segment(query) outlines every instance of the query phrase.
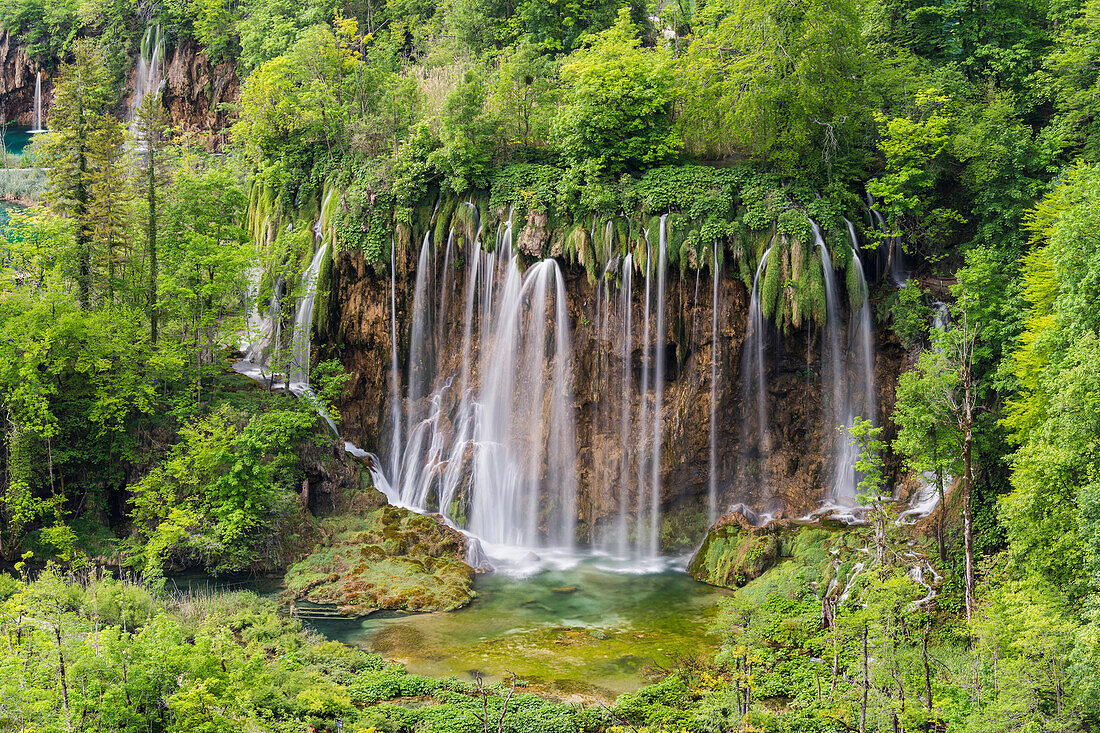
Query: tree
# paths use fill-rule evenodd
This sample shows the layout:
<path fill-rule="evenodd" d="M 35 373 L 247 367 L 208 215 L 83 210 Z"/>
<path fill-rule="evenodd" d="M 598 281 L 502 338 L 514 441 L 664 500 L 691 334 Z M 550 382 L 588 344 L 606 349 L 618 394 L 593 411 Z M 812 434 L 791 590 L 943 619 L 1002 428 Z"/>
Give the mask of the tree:
<path fill-rule="evenodd" d="M 556 67 L 552 60 L 537 54 L 534 48 L 529 45 L 520 45 L 501 58 L 491 92 L 494 105 L 500 112 L 504 135 L 508 143 L 526 148 L 538 142 L 545 142 L 549 134 L 552 107 L 551 103 L 555 96 Z"/>
<path fill-rule="evenodd" d="M 106 299 L 107 303 L 115 303 L 117 292 L 124 284 L 122 275 L 133 256 L 133 250 L 126 252 L 132 239 L 132 190 L 127 181 L 123 161 L 126 155 L 124 127 L 111 116 L 106 115 L 90 129 L 86 153 L 87 169 L 87 193 L 86 220 L 95 251 L 104 262 Z"/>
<path fill-rule="evenodd" d="M 147 311 L 150 324 L 150 341 L 155 345 L 158 339 L 158 312 L 157 308 L 158 266 L 157 240 L 158 234 L 158 189 L 162 185 L 166 174 L 163 157 L 171 133 L 170 119 L 163 105 L 160 92 L 149 92 L 137 110 L 136 126 L 145 151 L 145 186 L 147 217 L 145 232 L 148 257 L 148 283 L 146 297 Z"/>
<path fill-rule="evenodd" d="M 950 330 L 932 333 L 933 348 L 922 353 L 915 368 L 903 374 L 899 380 L 898 399 L 895 408 L 895 422 L 902 428 L 895 446 L 907 454 L 914 466 L 933 465 L 941 469 L 947 465 L 938 453 L 949 446 L 962 470 L 961 483 L 965 557 L 965 596 L 968 618 L 974 607 L 974 557 L 971 497 L 974 478 L 974 442 L 979 393 L 975 361 L 979 327 L 970 316 L 966 292 L 959 288 L 957 305 L 952 309 L 954 322 Z M 941 503 L 940 513 L 946 512 L 946 505 Z"/>
<path fill-rule="evenodd" d="M 577 49 L 562 65 L 563 100 L 553 124 L 554 141 L 567 159 L 576 166 L 592 169 L 596 173 L 612 174 L 667 162 L 675 156 L 680 146 L 680 137 L 672 122 L 673 87 L 671 61 L 666 50 L 642 47 L 628 8 L 621 8 L 616 24 L 594 37 L 588 46 Z"/>
<path fill-rule="evenodd" d="M 78 261 L 76 276 L 80 302 L 85 309 L 92 308 L 94 275 L 93 228 L 89 219 L 90 177 L 89 160 L 93 137 L 102 132 L 105 124 L 116 124 L 109 116 L 109 78 L 102 51 L 88 39 L 76 43 L 73 65 L 65 65 L 59 70 L 56 97 L 50 120 L 53 131 L 43 147 L 43 156 L 49 171 L 49 190 L 46 198 L 55 210 L 73 220 L 76 256 Z"/>
<path fill-rule="evenodd" d="M 485 108 L 487 85 L 482 73 L 471 71 L 466 73 L 463 82 L 448 96 L 440 121 L 440 140 L 442 145 L 430 154 L 428 160 L 443 176 L 443 186 L 459 196 L 472 188 L 487 188 L 496 139 L 497 122 L 494 115 Z"/>
<path fill-rule="evenodd" d="M 802 172 L 812 160 L 828 171 L 837 156 L 848 154 L 870 115 L 860 84 L 864 50 L 857 4 L 851 0 L 721 0 L 706 4 L 696 15 L 698 30 L 677 65 L 683 90 L 682 125 L 691 149 L 704 154 L 743 152 L 774 163 L 788 173 Z"/>
<path fill-rule="evenodd" d="M 180 171 L 175 180 L 168 236 L 166 242 L 158 307 L 162 312 L 171 303 L 180 320 L 184 346 L 190 351 L 189 362 L 195 366 L 194 379 L 197 405 L 202 403 L 202 385 L 207 363 L 212 363 L 218 335 L 226 318 L 239 312 L 239 302 L 237 298 L 250 257 L 247 246 L 248 234 L 239 224 L 248 201 L 235 179 L 225 170 L 214 168 L 198 173 Z"/>

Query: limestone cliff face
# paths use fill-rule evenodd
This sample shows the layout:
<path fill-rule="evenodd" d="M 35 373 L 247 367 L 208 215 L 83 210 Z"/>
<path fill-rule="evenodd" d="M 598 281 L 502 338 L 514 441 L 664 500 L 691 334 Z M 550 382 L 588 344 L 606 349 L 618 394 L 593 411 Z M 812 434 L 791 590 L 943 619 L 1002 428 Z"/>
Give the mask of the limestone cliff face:
<path fill-rule="evenodd" d="M 38 68 L 34 61 L 28 57 L 25 47 L 21 45 L 6 32 L 0 33 L 0 113 L 3 121 L 28 125 L 32 124 L 35 87 Z M 42 81 L 43 115 L 48 111 L 47 97 L 52 98 L 48 93 L 51 88 L 51 80 L 44 72 Z"/>
<path fill-rule="evenodd" d="M 230 112 L 222 107 L 226 103 L 235 102 L 239 95 L 240 85 L 234 64 L 228 60 L 213 66 L 189 38 L 169 48 L 163 67 L 164 85 L 163 90 L 164 102 L 170 113 L 173 126 L 182 132 L 198 133 L 210 149 L 218 149 L 226 140 L 225 129 L 229 122 Z M 36 62 L 27 55 L 25 48 L 4 31 L 0 36 L 0 113 L 5 121 L 15 121 L 26 126 L 32 123 L 36 77 L 39 70 Z M 50 110 L 54 100 L 54 72 L 42 70 L 42 109 L 44 119 L 48 122 Z M 132 108 L 135 70 L 131 69 L 119 114 L 124 119 Z"/>
<path fill-rule="evenodd" d="M 209 148 L 218 150 L 227 140 L 226 129 L 229 119 L 229 112 L 221 106 L 238 98 L 240 85 L 235 66 L 231 61 L 225 61 L 213 66 L 203 53 L 198 51 L 193 40 L 187 38 L 168 52 L 164 68 L 164 102 L 171 115 L 173 125 L 182 132 L 194 132 L 204 135 Z M 133 90 L 133 78 L 128 86 Z"/>
<path fill-rule="evenodd" d="M 711 377 L 713 360 L 717 357 L 716 466 L 719 515 L 740 502 L 759 511 L 782 511 L 798 517 L 818 508 L 828 488 L 834 431 L 824 425 L 822 396 L 821 331 L 799 330 L 783 336 L 770 327 L 767 355 L 766 401 L 772 433 L 768 449 L 755 456 L 746 437 L 742 392 L 742 351 L 745 340 L 749 297 L 742 282 L 727 275 L 720 278 L 717 315 L 708 272 L 670 270 L 667 281 L 666 334 L 668 345 L 662 355 L 652 351 L 649 359 L 664 358 L 665 378 L 661 459 L 661 501 L 664 512 L 685 508 L 706 511 L 709 482 Z M 642 320 L 635 315 L 629 357 L 622 353 L 624 327 L 618 307 L 606 308 L 582 266 L 560 263 L 564 275 L 567 305 L 571 323 L 572 379 L 577 436 L 578 478 L 578 533 L 583 541 L 590 530 L 613 523 L 619 508 L 623 443 L 618 420 L 608 417 L 607 401 L 618 400 L 616 374 L 622 374 L 626 357 L 636 385 L 644 363 Z M 333 264 L 329 312 L 322 321 L 315 341 L 320 358 L 339 357 L 354 377 L 340 406 L 345 436 L 364 448 L 384 455 L 391 386 L 391 283 L 388 268 L 371 268 L 358 253 L 339 253 Z M 407 235 L 398 238 L 395 291 L 401 395 L 404 388 L 417 257 Z M 890 414 L 898 374 L 906 355 L 886 329 L 877 328 L 875 372 L 880 416 Z M 461 334 L 463 297 L 453 297 L 446 307 L 449 334 Z M 644 311 L 644 292 L 634 281 L 634 314 Z M 716 314 L 717 342 L 712 338 L 712 319 Z M 456 275 L 455 292 L 462 293 L 461 276 Z M 453 375 L 457 364 L 440 369 Z M 636 403 L 631 420 L 639 419 Z"/>

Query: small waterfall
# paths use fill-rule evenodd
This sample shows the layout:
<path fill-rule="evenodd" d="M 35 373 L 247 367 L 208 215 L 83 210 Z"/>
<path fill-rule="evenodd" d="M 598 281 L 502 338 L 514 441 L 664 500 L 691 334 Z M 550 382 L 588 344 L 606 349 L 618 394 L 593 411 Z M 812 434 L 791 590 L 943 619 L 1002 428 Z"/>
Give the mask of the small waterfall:
<path fill-rule="evenodd" d="M 663 427 L 663 404 L 665 373 L 666 330 L 665 325 L 666 312 L 665 299 L 667 264 L 667 230 L 666 226 L 667 214 L 660 216 L 657 273 L 656 322 L 655 345 L 654 393 L 653 414 L 653 442 L 651 451 L 649 552 L 650 557 L 656 557 L 659 553 L 659 525 L 661 513 L 660 501 L 661 497 L 660 468 Z"/>
<path fill-rule="evenodd" d="M 849 431 L 852 415 L 844 362 L 841 351 L 841 315 L 834 270 L 829 252 L 819 227 L 816 223 L 812 223 L 816 244 L 820 251 L 826 291 L 826 326 L 822 357 L 824 386 L 828 391 L 824 394 L 825 434 L 827 443 L 832 434 L 834 465 L 832 485 L 828 498 L 835 505 L 845 507 L 855 507 L 857 482 L 854 467 L 858 454 L 850 439 Z"/>
<path fill-rule="evenodd" d="M 856 417 L 875 421 L 874 354 L 871 314 L 866 283 L 854 239 L 849 241 L 852 248 L 852 272 L 858 279 L 859 303 L 852 303 L 848 332 L 848 359 L 844 358 L 841 347 L 841 310 L 831 258 L 819 226 L 812 222 L 816 245 L 820 250 L 826 289 L 826 329 L 822 360 L 824 385 L 828 390 L 825 395 L 825 419 L 826 437 L 834 433 L 833 476 L 827 500 L 835 506 L 852 509 L 858 506 L 857 498 L 859 477 L 855 469 L 860 450 L 851 439 L 851 428 Z M 848 237 L 854 237 L 854 229 L 848 221 Z"/>
<path fill-rule="evenodd" d="M 622 327 L 622 361 L 619 434 L 621 455 L 619 476 L 618 503 L 619 514 L 616 528 L 618 557 L 627 558 L 629 525 L 629 499 L 632 481 L 629 474 L 631 438 L 632 410 L 634 392 L 632 386 L 633 362 L 632 299 L 634 262 L 632 254 L 628 253 L 622 262 L 620 289 L 619 308 Z"/>
<path fill-rule="evenodd" d="M 592 432 L 589 442 L 593 457 L 593 482 L 599 484 L 599 492 L 591 492 L 591 516 L 597 516 L 600 497 L 612 495 L 614 478 L 619 466 L 606 439 L 615 430 L 616 410 L 622 406 L 615 400 L 611 342 L 612 338 L 613 302 L 611 276 L 618 264 L 614 259 L 609 259 L 596 286 L 595 328 L 597 346 L 593 353 L 594 371 L 589 389 L 592 404 L 591 417 Z M 596 526 L 590 526 L 589 539 L 594 543 L 608 538 L 598 538 Z"/>
<path fill-rule="evenodd" d="M 709 436 L 708 489 L 708 523 L 713 524 L 718 515 L 717 480 L 717 411 L 719 367 L 720 353 L 718 337 L 719 287 L 720 277 L 718 255 L 718 244 L 716 240 L 712 250 L 713 258 L 711 270 L 712 282 L 712 297 L 711 352 Z"/>
<path fill-rule="evenodd" d="M 390 376 L 390 428 L 391 440 L 390 451 L 391 455 L 390 476 L 397 476 L 398 462 L 402 452 L 402 434 L 401 401 L 398 354 L 397 330 L 396 291 L 397 270 L 396 265 L 396 244 L 391 237 L 390 309 L 391 313 L 391 353 Z"/>
<path fill-rule="evenodd" d="M 245 330 L 239 345 L 244 357 L 234 365 L 235 371 L 265 383 L 270 375 L 267 371 L 269 363 L 277 363 L 278 359 L 279 342 L 281 335 L 281 314 L 282 278 L 277 279 L 273 287 L 266 312 L 261 313 L 256 304 L 263 272 L 262 267 L 256 266 L 249 270 L 249 285 L 247 290 L 246 317 Z"/>
<path fill-rule="evenodd" d="M 850 242 L 854 272 L 858 279 L 859 303 L 852 303 L 852 311 L 856 318 L 855 328 L 850 327 L 850 353 L 854 354 L 860 379 L 854 391 L 857 397 L 855 407 L 859 416 L 877 424 L 877 395 L 875 387 L 874 370 L 875 355 L 874 351 L 873 318 L 869 298 L 869 290 L 862 262 L 859 256 L 860 249 L 854 225 L 845 218 Z"/>
<path fill-rule="evenodd" d="M 888 272 L 893 283 L 899 288 L 912 276 L 912 266 L 909 256 L 904 250 L 900 236 L 890 235 L 883 215 L 875 207 L 875 198 L 868 192 L 866 196 L 866 202 L 873 226 L 882 234 L 882 241 L 876 256 L 878 273 L 882 276 Z"/>
<path fill-rule="evenodd" d="M 42 75 L 40 69 L 36 75 L 33 115 L 33 128 L 29 131 L 32 133 L 39 133 L 47 131 L 43 128 L 42 121 L 41 98 L 41 79 Z"/>
<path fill-rule="evenodd" d="M 147 95 L 159 92 L 164 84 L 162 64 L 164 51 L 164 38 L 159 25 L 151 25 L 147 27 L 141 43 L 139 55 L 136 61 L 134 76 L 134 89 L 130 110 L 130 132 L 142 149 L 141 136 L 137 127 L 137 112 Z"/>
<path fill-rule="evenodd" d="M 316 251 L 307 269 L 303 274 L 301 284 L 303 294 L 297 308 L 291 339 L 292 360 L 287 370 L 287 382 L 291 391 L 298 392 L 309 387 L 311 336 L 314 306 L 320 271 L 328 247 L 327 243 L 323 243 Z"/>
<path fill-rule="evenodd" d="M 743 435 L 743 446 L 751 451 L 751 458 L 759 458 L 767 454 L 769 444 L 765 350 L 766 331 L 761 302 L 761 286 L 771 248 L 769 247 L 762 255 L 754 276 L 749 308 L 749 324 L 742 359 L 742 386 L 741 391 Z"/>

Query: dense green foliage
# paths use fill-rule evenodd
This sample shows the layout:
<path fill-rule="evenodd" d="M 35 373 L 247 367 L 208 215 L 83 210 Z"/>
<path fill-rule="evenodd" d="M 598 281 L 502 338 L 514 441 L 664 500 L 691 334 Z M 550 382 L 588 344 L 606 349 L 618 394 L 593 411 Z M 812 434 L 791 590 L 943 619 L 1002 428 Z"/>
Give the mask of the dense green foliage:
<path fill-rule="evenodd" d="M 249 594 L 182 593 L 167 601 L 156 598 L 142 587 L 110 579 L 75 582 L 50 572 L 30 584 L 0 573 L 0 628 L 11 643 L 0 648 L 0 730 L 98 730 L 179 732 L 247 730 L 299 733 L 308 725 L 333 726 L 339 717 L 349 732 L 430 730 L 464 733 L 483 730 L 483 721 L 506 721 L 503 730 L 515 733 L 549 733 L 595 730 L 607 719 L 604 711 L 550 703 L 511 686 L 480 687 L 456 680 L 436 680 L 406 673 L 401 666 L 337 643 L 324 641 L 281 613 L 275 602 Z M 405 705 L 407 698 L 428 699 L 433 705 Z"/>
<path fill-rule="evenodd" d="M 332 250 L 358 252 L 379 271 L 423 236 L 440 246 L 452 229 L 491 248 L 504 218 L 530 236 L 524 257 L 561 256 L 596 280 L 615 257 L 630 252 L 637 268 L 653 269 L 646 241 L 666 213 L 669 267 L 700 270 L 717 263 L 749 289 L 764 252 L 760 305 L 785 335 L 804 328 L 814 344 L 827 312 L 816 222 L 854 305 L 862 298 L 848 243 L 848 221 L 868 251 L 916 262 L 916 277 L 899 289 L 878 282 L 871 297 L 909 358 L 885 427 L 861 423 L 863 476 L 875 528 L 838 537 L 809 531 L 783 541 L 730 526 L 710 538 L 697 571 L 712 581 L 745 586 L 724 622 L 730 638 L 715 661 L 695 662 L 601 714 L 519 696 L 504 730 L 577 730 L 613 726 L 658 730 L 1094 730 L 1100 723 L 1100 319 L 1100 1 L 761 0 L 649 3 L 638 0 L 240 0 L 0 0 L 0 25 L 54 81 L 50 126 L 31 156 L 49 169 L 45 206 L 15 214 L 1 232 L 5 268 L 0 299 L 0 404 L 3 414 L 0 556 L 12 562 L 29 550 L 79 567 L 84 553 L 120 557 L 156 581 L 166 569 L 196 564 L 220 570 L 279 566 L 286 558 L 279 540 L 309 534 L 299 497 L 303 448 L 318 440 L 314 405 L 244 387 L 225 371 L 226 344 L 279 286 L 293 293 L 312 254 L 316 221 L 332 246 L 321 277 L 332 277 Z M 334 714 L 385 730 L 481 730 L 481 698 L 459 683 L 425 680 L 333 646 L 317 646 L 262 604 L 262 617 L 185 632 L 180 612 L 110 582 L 87 590 L 48 577 L 34 585 L 10 585 L 0 659 L 23 683 L 4 689 L 43 724 L 186 730 L 289 724 Z M 165 29 L 169 48 L 196 47 L 242 82 L 223 156 L 169 130 L 155 94 L 139 117 L 149 155 L 136 154 L 118 117 L 134 54 L 151 25 Z M 341 536 L 300 569 L 301 587 L 338 568 L 372 571 L 378 527 L 335 523 Z M 932 485 L 943 500 L 935 517 L 911 536 L 898 536 L 879 489 L 908 475 Z M 340 370 L 328 364 L 316 393 L 331 416 Z M 936 591 L 927 601 L 910 570 L 927 556 Z M 425 707 L 374 704 L 412 694 L 432 697 Z M 65 687 L 58 653 L 85 684 Z M 138 657 L 150 669 L 110 678 Z M 252 291 L 245 271 L 258 261 L 264 271 Z M 19 616 L 36 603 L 37 624 Z"/>

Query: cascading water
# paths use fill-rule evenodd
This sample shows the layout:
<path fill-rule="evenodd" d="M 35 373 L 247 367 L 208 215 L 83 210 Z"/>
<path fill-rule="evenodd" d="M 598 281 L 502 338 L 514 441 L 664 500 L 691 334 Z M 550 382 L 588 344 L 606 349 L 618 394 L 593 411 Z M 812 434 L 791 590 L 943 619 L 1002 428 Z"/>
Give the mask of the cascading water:
<path fill-rule="evenodd" d="M 882 240 L 877 257 L 877 268 L 880 276 L 885 275 L 888 270 L 892 282 L 900 288 L 912 276 L 912 268 L 909 258 L 902 245 L 901 237 L 889 234 L 885 220 L 881 212 L 876 209 L 874 197 L 868 192 L 865 197 L 872 224 L 881 234 Z"/>
<path fill-rule="evenodd" d="M 769 441 L 768 434 L 768 417 L 766 384 L 765 343 L 766 336 L 760 291 L 771 248 L 769 247 L 762 255 L 754 276 L 752 292 L 750 297 L 748 333 L 743 347 L 741 400 L 743 413 L 742 423 L 744 427 L 743 446 L 753 452 L 742 457 L 745 462 L 758 459 L 767 453 Z"/>
<path fill-rule="evenodd" d="M 134 76 L 134 92 L 131 100 L 130 117 L 130 131 L 141 149 L 141 136 L 137 126 L 137 112 L 148 93 L 158 93 L 164 84 L 162 65 L 164 50 L 164 38 L 159 25 L 152 25 L 147 27 L 141 43 L 139 55 L 136 61 Z"/>
<path fill-rule="evenodd" d="M 619 512 L 616 528 L 617 541 L 615 546 L 619 558 L 626 558 L 628 549 L 629 515 L 629 501 L 631 483 L 629 471 L 631 438 L 633 393 L 632 384 L 633 362 L 633 320 L 632 316 L 633 276 L 634 264 L 633 255 L 628 253 L 623 261 L 621 273 L 619 310 L 622 327 L 622 363 L 619 435 L 621 456 L 619 470 L 618 506 Z"/>
<path fill-rule="evenodd" d="M 930 515 L 939 505 L 946 488 L 954 482 L 954 477 L 940 469 L 924 471 L 919 477 L 917 489 L 910 500 L 908 508 L 898 516 L 897 524 L 912 523 Z M 933 330 L 941 335 L 950 328 L 950 310 L 948 305 L 940 300 L 933 304 L 934 310 L 932 324 Z M 933 348 L 938 351 L 943 348 L 933 342 Z"/>
<path fill-rule="evenodd" d="M 571 409 L 570 328 L 562 275 L 555 260 L 543 260 L 522 271 L 512 254 L 510 221 L 493 253 L 452 232 L 443 258 L 434 258 L 429 234 L 421 245 L 412 308 L 404 440 L 400 456 L 391 456 L 390 497 L 394 502 L 420 510 L 435 510 L 480 538 L 497 561 L 516 554 L 509 550 L 572 551 L 576 519 L 575 420 Z M 451 333 L 446 312 L 436 307 L 452 288 L 465 296 L 461 339 Z"/>
<path fill-rule="evenodd" d="M 287 381 L 290 391 L 297 393 L 308 389 L 309 385 L 311 333 L 315 301 L 320 271 L 328 247 L 328 243 L 321 243 L 302 277 L 301 285 L 303 292 L 296 311 L 291 340 L 291 363 L 287 369 Z"/>
<path fill-rule="evenodd" d="M 396 295 L 396 281 L 397 277 L 396 262 L 396 246 L 391 237 L 391 264 L 390 292 L 391 338 L 390 398 L 390 430 L 391 440 L 390 451 L 391 455 L 390 476 L 396 475 L 402 450 L 402 431 L 400 383 L 398 360 Z"/>
<path fill-rule="evenodd" d="M 855 468 L 860 452 L 851 439 L 851 428 L 856 417 L 873 420 L 875 409 L 873 374 L 874 357 L 868 291 L 857 252 L 853 247 L 851 264 L 857 277 L 861 304 L 852 304 L 853 315 L 849 324 L 849 353 L 857 362 L 850 370 L 841 350 L 841 313 L 832 261 L 819 226 L 812 222 L 816 245 L 820 251 L 826 291 L 826 330 L 823 348 L 824 385 L 828 390 L 825 396 L 825 419 L 826 435 L 834 434 L 833 477 L 827 499 L 833 506 L 851 509 L 857 508 L 858 478 Z"/>
<path fill-rule="evenodd" d="M 874 374 L 874 360 L 873 318 L 869 298 L 869 290 L 862 262 L 859 256 L 859 244 L 854 225 L 845 218 L 850 241 L 853 271 L 858 280 L 858 302 L 852 304 L 852 313 L 856 315 L 855 326 L 849 328 L 849 353 L 854 355 L 859 378 L 852 391 L 855 395 L 854 408 L 859 416 L 877 424 L 877 404 Z"/>
<path fill-rule="evenodd" d="M 653 420 L 653 441 L 650 460 L 651 471 L 650 482 L 650 497 L 649 556 L 654 557 L 659 554 L 659 533 L 661 488 L 660 475 L 661 446 L 663 434 L 663 404 L 665 373 L 665 347 L 666 343 L 665 322 L 665 296 L 667 265 L 667 213 L 660 216 L 657 273 L 656 321 Z"/>
<path fill-rule="evenodd" d="M 42 121 L 41 96 L 41 71 L 38 71 L 36 75 L 35 91 L 33 113 L 33 128 L 29 131 L 32 133 L 39 133 L 47 131 L 43 128 Z"/>
<path fill-rule="evenodd" d="M 718 254 L 718 244 L 716 240 L 712 250 L 713 258 L 711 270 L 712 282 L 712 294 L 711 307 L 712 313 L 711 336 L 710 404 L 709 425 L 708 500 L 708 522 L 712 524 L 718 517 L 717 478 L 717 410 L 719 367 L 720 354 L 718 337 L 719 287 L 720 276 Z"/>

